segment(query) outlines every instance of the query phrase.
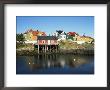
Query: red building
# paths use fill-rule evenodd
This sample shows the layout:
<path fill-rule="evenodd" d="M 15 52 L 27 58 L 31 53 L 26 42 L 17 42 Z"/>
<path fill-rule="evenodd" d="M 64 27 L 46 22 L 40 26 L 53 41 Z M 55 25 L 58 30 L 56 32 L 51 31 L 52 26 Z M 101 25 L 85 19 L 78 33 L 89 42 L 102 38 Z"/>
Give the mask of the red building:
<path fill-rule="evenodd" d="M 38 50 L 38 54 L 40 50 L 43 51 L 44 49 L 45 52 L 49 50 L 51 51 L 52 50 L 57 50 L 58 48 L 58 41 L 57 43 L 58 38 L 55 36 L 38 36 L 37 40 Z"/>
<path fill-rule="evenodd" d="M 71 36 L 72 36 L 76 37 L 74 36 L 79 34 L 75 32 L 74 32 L 68 32 L 67 34 Z"/>
<path fill-rule="evenodd" d="M 38 36 L 37 41 L 38 45 L 57 45 L 58 44 L 57 41 L 58 38 L 55 36 Z"/>

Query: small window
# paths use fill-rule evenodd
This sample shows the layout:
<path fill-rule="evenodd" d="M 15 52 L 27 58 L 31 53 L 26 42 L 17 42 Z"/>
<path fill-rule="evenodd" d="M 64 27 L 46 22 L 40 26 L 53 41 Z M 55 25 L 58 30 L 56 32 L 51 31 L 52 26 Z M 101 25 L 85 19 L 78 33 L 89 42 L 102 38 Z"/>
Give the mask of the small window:
<path fill-rule="evenodd" d="M 43 43 L 45 43 L 44 39 L 42 42 Z"/>
<path fill-rule="evenodd" d="M 62 36 L 59 36 L 59 38 L 62 38 Z"/>
<path fill-rule="evenodd" d="M 51 40 L 51 43 L 54 43 L 54 40 Z"/>

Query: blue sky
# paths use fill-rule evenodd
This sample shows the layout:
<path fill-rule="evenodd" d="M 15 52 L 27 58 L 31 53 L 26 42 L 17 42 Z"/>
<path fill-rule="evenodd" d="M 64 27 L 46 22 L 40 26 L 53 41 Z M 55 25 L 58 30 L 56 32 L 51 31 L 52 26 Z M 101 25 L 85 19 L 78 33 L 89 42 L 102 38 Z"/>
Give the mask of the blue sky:
<path fill-rule="evenodd" d="M 76 32 L 80 35 L 83 35 L 85 32 L 85 35 L 89 36 L 94 37 L 94 16 L 17 16 L 16 19 L 16 25 L 17 33 L 23 33 L 29 29 L 39 30 L 44 32 L 48 35 L 55 32 L 57 30 L 62 30 L 66 32 L 66 33 L 69 32 Z"/>

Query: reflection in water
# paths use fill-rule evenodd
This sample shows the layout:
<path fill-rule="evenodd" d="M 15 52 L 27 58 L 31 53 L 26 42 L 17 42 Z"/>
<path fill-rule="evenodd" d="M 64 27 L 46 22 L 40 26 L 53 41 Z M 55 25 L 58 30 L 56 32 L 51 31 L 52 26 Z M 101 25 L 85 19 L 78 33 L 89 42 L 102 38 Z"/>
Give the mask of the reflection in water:
<path fill-rule="evenodd" d="M 65 55 L 60 55 L 56 54 L 50 55 L 43 54 L 45 55 L 31 56 L 22 56 L 17 57 L 17 74 L 24 74 L 28 73 L 29 74 L 33 73 L 40 74 L 42 73 L 47 74 L 63 74 L 61 73 L 65 74 L 78 72 L 77 73 L 89 73 L 87 74 L 92 73 L 93 75 L 94 71 L 94 65 L 93 63 L 91 68 L 90 66 L 92 65 L 90 64 L 94 62 L 94 57 L 92 56 L 76 56 L 71 54 Z M 79 69 L 81 67 L 81 65 L 83 70 L 81 72 L 81 69 Z M 87 68 L 83 69 L 85 66 L 83 65 L 86 65 Z M 20 66 L 22 66 L 21 70 L 20 68 L 19 70 Z M 87 66 L 88 64 L 88 68 Z M 90 71 L 89 69 L 90 67 Z M 77 71 L 79 70 L 79 72 Z M 87 69 L 89 70 L 86 70 Z M 87 72 L 84 72 L 85 71 Z"/>

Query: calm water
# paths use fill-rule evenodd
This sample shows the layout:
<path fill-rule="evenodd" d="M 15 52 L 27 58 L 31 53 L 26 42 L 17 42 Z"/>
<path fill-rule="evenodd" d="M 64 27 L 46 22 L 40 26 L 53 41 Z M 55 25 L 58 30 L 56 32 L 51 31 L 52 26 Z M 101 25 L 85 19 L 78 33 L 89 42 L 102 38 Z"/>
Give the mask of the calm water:
<path fill-rule="evenodd" d="M 21 56 L 17 57 L 16 64 L 16 74 L 94 74 L 94 56 L 81 56 L 69 54 L 67 55 L 58 55 L 54 54 L 56 55 L 47 55 L 31 56 Z"/>

